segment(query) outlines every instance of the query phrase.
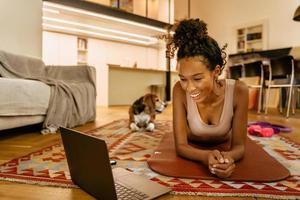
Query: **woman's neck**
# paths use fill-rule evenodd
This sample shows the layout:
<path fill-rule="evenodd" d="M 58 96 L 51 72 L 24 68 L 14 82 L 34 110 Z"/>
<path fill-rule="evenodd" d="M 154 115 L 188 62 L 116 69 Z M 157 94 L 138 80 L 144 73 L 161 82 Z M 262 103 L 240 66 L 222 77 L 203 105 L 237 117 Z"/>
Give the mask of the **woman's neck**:
<path fill-rule="evenodd" d="M 218 86 L 213 88 L 210 93 L 204 101 L 198 104 L 200 106 L 208 106 L 208 105 L 213 107 L 218 105 L 222 102 L 223 102 L 225 94 L 225 85 L 223 81 L 222 82 L 220 81 L 221 82 L 216 84 L 220 84 Z"/>

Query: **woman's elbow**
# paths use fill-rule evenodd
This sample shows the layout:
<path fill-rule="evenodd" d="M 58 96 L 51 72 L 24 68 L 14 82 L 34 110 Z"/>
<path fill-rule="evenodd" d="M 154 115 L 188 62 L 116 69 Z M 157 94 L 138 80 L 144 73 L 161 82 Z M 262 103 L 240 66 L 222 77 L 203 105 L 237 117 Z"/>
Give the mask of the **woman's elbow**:
<path fill-rule="evenodd" d="M 243 158 L 245 154 L 245 145 L 239 145 L 238 150 L 238 155 L 236 160 L 239 160 Z"/>
<path fill-rule="evenodd" d="M 186 150 L 185 152 L 186 146 L 185 144 L 176 144 L 175 149 L 176 147 L 176 153 L 178 156 L 185 157 L 185 154 Z"/>

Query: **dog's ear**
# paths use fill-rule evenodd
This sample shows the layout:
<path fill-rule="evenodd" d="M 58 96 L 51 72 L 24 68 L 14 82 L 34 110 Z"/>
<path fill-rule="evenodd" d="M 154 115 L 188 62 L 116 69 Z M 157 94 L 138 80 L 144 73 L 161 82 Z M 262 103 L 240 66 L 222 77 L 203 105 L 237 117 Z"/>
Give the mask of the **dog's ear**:
<path fill-rule="evenodd" d="M 146 94 L 143 99 L 143 102 L 145 106 L 145 112 L 148 112 L 150 114 L 155 114 L 155 103 L 156 95 L 152 94 Z"/>
<path fill-rule="evenodd" d="M 144 100 L 144 96 L 141 97 L 133 103 L 132 108 L 133 108 L 133 112 L 134 114 L 138 114 L 142 112 L 143 110 L 144 112 L 145 106 L 143 102 Z"/>

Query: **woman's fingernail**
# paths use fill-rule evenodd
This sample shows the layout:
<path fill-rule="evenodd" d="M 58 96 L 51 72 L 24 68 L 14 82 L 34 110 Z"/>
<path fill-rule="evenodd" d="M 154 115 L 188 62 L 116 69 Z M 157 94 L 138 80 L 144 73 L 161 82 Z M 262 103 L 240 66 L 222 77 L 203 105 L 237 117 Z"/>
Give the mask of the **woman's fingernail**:
<path fill-rule="evenodd" d="M 214 168 L 218 166 L 214 165 L 213 165 Z"/>
<path fill-rule="evenodd" d="M 229 160 L 227 159 L 225 159 L 225 163 L 229 163 Z"/>
<path fill-rule="evenodd" d="M 224 163 L 224 159 L 222 157 L 220 160 L 221 163 Z"/>

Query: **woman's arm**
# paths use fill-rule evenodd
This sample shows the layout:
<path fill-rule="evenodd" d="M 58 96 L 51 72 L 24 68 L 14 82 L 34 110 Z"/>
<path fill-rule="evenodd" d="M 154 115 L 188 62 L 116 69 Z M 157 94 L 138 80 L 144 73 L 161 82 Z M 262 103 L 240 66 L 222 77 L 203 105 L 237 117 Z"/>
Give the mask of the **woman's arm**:
<path fill-rule="evenodd" d="M 193 147 L 188 144 L 188 126 L 187 121 L 186 100 L 186 96 L 184 91 L 181 87 L 180 82 L 177 82 L 174 87 L 173 90 L 173 128 L 175 141 L 175 145 L 177 154 L 181 156 L 192 160 L 199 161 L 207 165 L 208 159 L 208 155 L 211 151 L 207 150 L 203 150 L 197 149 Z"/>
<path fill-rule="evenodd" d="M 234 161 L 236 161 L 240 159 L 244 156 L 244 148 L 247 135 L 248 103 L 248 98 L 249 94 L 248 92 L 248 88 L 243 82 L 237 81 L 236 84 L 234 94 L 234 113 L 232 125 L 232 146 L 231 150 L 225 153 L 224 151 L 224 153 L 231 157 Z"/>

